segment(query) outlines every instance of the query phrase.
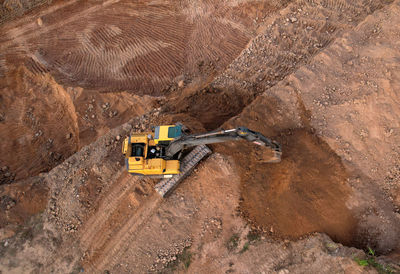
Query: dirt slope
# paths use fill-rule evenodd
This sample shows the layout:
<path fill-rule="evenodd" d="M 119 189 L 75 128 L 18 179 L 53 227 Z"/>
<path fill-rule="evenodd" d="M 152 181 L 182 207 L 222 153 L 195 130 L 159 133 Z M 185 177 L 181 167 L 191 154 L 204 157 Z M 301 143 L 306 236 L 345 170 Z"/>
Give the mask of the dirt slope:
<path fill-rule="evenodd" d="M 157 106 L 158 98 L 146 96 L 140 97 L 124 92 L 116 94 L 103 94 L 96 91 L 84 90 L 80 88 L 65 88 L 56 82 L 50 74 L 36 75 L 22 65 L 14 70 L 8 71 L 6 75 L 0 79 L 1 100 L 0 111 L 0 135 L 3 140 L 0 145 L 1 150 L 0 161 L 1 167 L 6 166 L 9 176 L 5 183 L 27 178 L 49 170 L 60 163 L 85 145 L 91 142 L 112 128 L 125 122 L 135 115 L 140 115 Z"/>
<path fill-rule="evenodd" d="M 192 3 L 191 1 L 165 1 L 161 4 L 144 1 L 107 1 L 101 4 L 95 1 L 78 1 L 32 20 L 40 20 L 32 24 L 19 26 L 3 26 L 6 35 L 0 39 L 2 51 L 6 57 L 19 55 L 31 69 L 37 73 L 49 71 L 63 84 L 99 89 L 103 91 L 118 90 L 128 90 L 143 94 L 159 94 L 170 85 L 172 80 L 185 74 L 194 76 L 207 70 L 209 74 L 224 69 L 241 51 L 250 39 L 255 26 L 252 20 L 260 15 L 264 16 L 282 6 L 286 1 L 268 1 L 263 4 L 246 3 L 249 1 L 229 2 L 200 1 Z M 63 24 L 59 23 L 59 18 L 63 18 Z M 15 51 L 15 45 L 19 50 Z"/>
<path fill-rule="evenodd" d="M 347 33 L 315 57 L 312 61 L 260 96 L 229 124 L 245 124 L 281 141 L 285 150 L 282 165 L 275 168 L 258 163 L 256 157 L 246 157 L 237 160 L 241 163 L 251 162 L 256 167 L 243 174 L 242 185 L 243 210 L 258 224 L 268 228 L 273 225 L 277 234 L 293 235 L 292 227 L 306 231 L 323 230 L 335 239 L 345 242 L 352 238 L 357 246 L 369 245 L 382 252 L 398 248 L 399 221 L 398 206 L 398 181 L 392 179 L 398 166 L 399 148 L 395 145 L 399 140 L 398 132 L 399 98 L 395 88 L 399 85 L 398 64 L 396 58 L 399 46 L 395 38 L 400 34 L 395 23 L 381 19 L 391 14 L 395 19 L 399 7 L 397 3 L 369 17 L 353 31 Z M 297 213 L 287 218 L 288 211 Z M 354 227 L 354 219 L 358 219 L 358 224 Z"/>
<path fill-rule="evenodd" d="M 2 165 L 6 165 L 15 176 L 16 180 L 36 175 L 41 172 L 47 171 L 74 153 L 77 149 L 79 144 L 78 139 L 79 133 L 78 120 L 73 102 L 65 89 L 53 80 L 51 76 L 39 78 L 21 66 L 6 77 L 0 79 L 1 95 L 1 102 L 0 111 L 3 118 L 0 124 L 0 129 L 2 141 L 0 145 L 1 152 L 0 161 Z M 73 138 L 65 139 L 67 133 L 72 133 Z"/>
<path fill-rule="evenodd" d="M 303 65 L 310 61 L 314 55 L 322 51 L 342 32 L 353 28 L 369 14 L 380 8 L 391 1 L 352 1 L 336 0 L 334 1 L 295 1 L 283 9 L 269 17 L 257 30 L 257 35 L 238 57 L 230 64 L 226 70 L 209 84 L 207 82 L 200 86 L 196 82 L 194 88 L 190 87 L 186 90 L 171 94 L 172 104 L 166 106 L 166 111 L 188 113 L 203 123 L 207 129 L 214 129 L 221 125 L 232 117 L 238 114 L 258 95 L 270 88 Z"/>
<path fill-rule="evenodd" d="M 326 143 L 304 130 L 292 130 L 286 132 L 279 140 L 284 147 L 284 156 L 282 162 L 278 165 L 273 165 L 263 162 L 263 152 L 244 144 L 240 150 L 241 153 L 234 156 L 237 160 L 240 171 L 242 183 L 241 187 L 243 216 L 266 233 L 271 233 L 276 236 L 295 238 L 311 232 L 318 231 L 327 233 L 331 238 L 344 244 L 351 245 L 356 227 L 357 221 L 346 205 L 351 193 L 351 189 L 346 183 L 348 174 L 339 157 L 329 147 Z M 236 150 L 233 145 L 226 150 Z M 245 157 L 246 151 L 251 151 Z"/>
<path fill-rule="evenodd" d="M 32 230 L 23 231 L 14 238 L 6 240 L 7 249 L 2 249 L 1 269 L 5 271 L 26 272 L 34 271 L 47 272 L 55 271 L 59 272 L 82 271 L 97 272 L 107 270 L 111 272 L 126 273 L 134 269 L 138 272 L 183 270 L 184 266 L 179 256 L 190 249 L 193 262 L 191 269 L 202 272 L 234 269 L 240 272 L 269 271 L 300 267 L 319 268 L 324 264 L 326 270 L 338 271 L 340 269 L 357 270 L 358 266 L 349 256 L 363 256 L 362 252 L 335 244 L 325 236 L 319 236 L 292 244 L 267 241 L 264 237 L 254 234 L 248 253 L 240 252 L 248 241 L 249 228 L 243 219 L 231 210 L 238 207 L 240 179 L 233 161 L 219 154 L 215 154 L 200 166 L 190 178 L 166 200 L 162 200 L 152 190 L 153 181 L 141 181 L 136 177 L 127 177 L 119 162 L 115 162 L 119 157 L 119 142 L 114 141 L 117 134 L 126 134 L 132 125 L 125 125 L 107 134 L 89 147 L 85 148 L 51 171 L 44 179 L 51 188 L 50 202 L 44 214 L 38 219 L 34 219 L 26 226 Z M 257 260 L 270 257 L 277 259 L 265 261 L 261 264 L 249 264 L 247 259 L 257 253 Z M 227 247 L 234 235 L 239 235 L 237 246 Z M 132 124 L 139 124 L 136 119 Z M 10 256 L 13 249 L 14 256 Z M 319 259 L 313 260 L 316 255 Z"/>
<path fill-rule="evenodd" d="M 4 0 L 0 1 L 0 24 L 13 19 L 17 17 L 19 17 L 23 15 L 31 10 L 37 9 L 39 7 L 43 5 L 50 4 L 51 0 L 33 0 L 27 1 L 29 0 Z"/>
<path fill-rule="evenodd" d="M 1 146 L 3 154 L 0 158 L 0 165 L 8 176 L 1 174 L 1 181 L 6 183 L 36 175 L 44 171 L 48 171 L 85 145 L 91 143 L 110 129 L 122 124 L 134 116 L 141 115 L 163 104 L 163 98 L 158 96 L 137 96 L 144 94 L 163 95 L 193 79 L 211 76 L 225 68 L 240 52 L 251 38 L 261 18 L 285 5 L 286 1 L 274 3 L 255 3 L 246 1 L 234 3 L 215 3 L 211 1 L 196 2 L 186 1 L 165 1 L 162 5 L 144 1 L 135 2 L 127 1 L 70 1 L 69 3 L 57 2 L 46 9 L 35 11 L 20 19 L 1 25 L 0 29 L 3 34 L 0 38 L 0 88 L 2 92 L 0 110 L 0 135 L 4 141 Z M 3 6 L 12 14 L 10 7 L 18 6 L 18 2 L 6 1 Z M 14 153 L 15 157 L 8 157 L 8 153 Z M 24 8 L 26 4 L 21 2 L 20 8 Z"/>

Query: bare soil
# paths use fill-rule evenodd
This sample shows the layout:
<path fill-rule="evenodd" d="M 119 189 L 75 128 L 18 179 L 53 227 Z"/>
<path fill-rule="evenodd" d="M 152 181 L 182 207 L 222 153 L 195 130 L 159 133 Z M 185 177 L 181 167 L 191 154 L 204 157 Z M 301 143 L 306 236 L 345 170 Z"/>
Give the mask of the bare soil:
<path fill-rule="evenodd" d="M 364 250 L 371 246 L 377 253 L 377 261 L 399 272 L 400 232 L 399 93 L 400 1 L 246 1 L 90 1 L 57 1 L 33 10 L 21 17 L 23 9 L 8 14 L 0 28 L 0 143 L 0 273 L 108 272 L 112 273 L 153 272 L 326 273 L 346 272 L 351 273 L 377 272 L 373 267 L 360 267 L 355 260 L 365 258 Z M 212 145 L 213 152 L 167 199 L 162 199 L 152 190 L 156 180 L 131 176 L 126 173 L 120 149 L 123 138 L 133 132 L 144 131 L 155 125 L 182 122 L 194 132 L 245 125 L 283 144 L 282 163 L 267 164 L 271 151 L 242 142 Z"/>
<path fill-rule="evenodd" d="M 241 207 L 244 215 L 257 226 L 261 226 L 264 232 L 271 232 L 275 235 L 295 238 L 316 231 L 325 232 L 335 241 L 351 246 L 357 221 L 346 205 L 351 191 L 347 183 L 348 174 L 340 159 L 329 147 L 324 141 L 304 130 L 295 129 L 282 134 L 278 139 L 284 148 L 284 155 L 282 161 L 278 166 L 262 162 L 262 151 L 242 145 L 253 153 L 246 154 L 244 148 L 241 154 L 238 166 L 243 167 L 240 173 L 242 178 L 241 193 L 242 200 Z"/>
<path fill-rule="evenodd" d="M 332 216 L 330 220 L 324 219 L 323 224 L 334 222 L 326 232 L 333 238 L 359 247 L 370 246 L 384 253 L 398 248 L 399 219 L 396 198 L 398 185 L 395 181 L 398 164 L 398 148 L 392 144 L 397 143 L 397 118 L 399 111 L 396 104 L 392 104 L 399 97 L 394 91 L 399 78 L 393 71 L 393 51 L 390 45 L 391 35 L 399 35 L 391 23 L 377 19 L 379 15 L 387 14 L 386 10 L 374 16 L 370 16 L 353 31 L 345 34 L 322 53 L 314 57 L 313 61 L 301 68 L 248 105 L 239 116 L 232 119 L 227 125 L 247 124 L 269 136 L 274 136 L 283 143 L 284 155 L 286 149 L 290 152 L 283 161 L 283 165 L 292 158 L 301 166 L 301 179 L 307 187 L 301 188 L 303 197 L 290 203 L 290 199 L 274 200 L 276 205 L 284 203 L 296 211 L 306 200 L 307 196 L 318 205 L 318 212 L 313 211 L 313 206 L 298 212 L 303 222 L 297 222 L 296 227 L 302 227 L 311 216 L 315 226 L 319 226 L 319 216 Z M 252 188 L 259 189 L 264 185 L 273 186 L 276 173 L 264 173 L 269 170 L 277 169 L 281 175 L 292 174 L 277 167 L 268 167 L 255 173 L 249 173 L 254 177 L 263 173 L 267 176 L 258 180 L 244 180 L 243 194 Z M 264 197 L 262 191 L 255 191 L 252 198 L 246 201 L 246 194 L 242 205 L 245 213 L 249 210 L 245 207 L 256 205 L 258 200 L 268 204 L 269 200 Z M 318 201 L 318 197 L 328 198 L 336 191 L 335 198 L 324 206 L 324 202 Z M 323 161 L 312 161 L 321 158 L 321 149 L 332 157 L 325 157 Z M 257 211 L 264 212 L 267 220 L 268 213 L 260 202 Z M 313 188 L 313 177 L 318 181 L 319 191 Z M 334 230 L 335 224 L 342 222 L 339 232 Z M 333 206 L 337 212 L 341 212 L 341 217 L 330 211 Z M 284 226 L 286 220 L 273 226 Z M 258 218 L 258 225 L 263 225 L 262 218 Z M 273 212 L 280 212 L 277 205 Z M 298 165 L 292 165 L 294 173 Z M 340 208 L 346 209 L 347 213 L 342 212 Z M 295 195 L 296 191 L 291 191 L 290 195 Z M 279 182 L 286 181 L 280 177 Z M 293 150 L 295 143 L 298 149 Z M 294 135 L 287 136 L 288 132 Z"/>

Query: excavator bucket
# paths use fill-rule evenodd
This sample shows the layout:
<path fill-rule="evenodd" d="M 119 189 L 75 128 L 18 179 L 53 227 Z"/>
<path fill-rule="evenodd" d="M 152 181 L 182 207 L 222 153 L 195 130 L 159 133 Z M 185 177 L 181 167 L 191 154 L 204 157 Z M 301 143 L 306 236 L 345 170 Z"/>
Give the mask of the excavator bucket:
<path fill-rule="evenodd" d="M 272 140 L 269 146 L 272 150 L 273 155 L 272 156 L 268 161 L 265 162 L 269 163 L 277 163 L 281 162 L 281 156 L 282 154 L 281 147 L 277 142 L 273 141 Z"/>
<path fill-rule="evenodd" d="M 170 193 L 174 189 L 184 180 L 186 176 L 188 176 L 199 162 L 208 155 L 211 154 L 211 150 L 205 145 L 199 145 L 192 150 L 183 160 L 181 163 L 181 173 L 172 177 L 161 180 L 155 187 L 156 192 L 161 196 L 164 197 Z"/>
<path fill-rule="evenodd" d="M 282 152 L 277 150 L 274 150 L 273 152 L 273 156 L 271 157 L 266 161 L 264 162 L 269 163 L 277 163 L 281 162 L 281 158 Z"/>

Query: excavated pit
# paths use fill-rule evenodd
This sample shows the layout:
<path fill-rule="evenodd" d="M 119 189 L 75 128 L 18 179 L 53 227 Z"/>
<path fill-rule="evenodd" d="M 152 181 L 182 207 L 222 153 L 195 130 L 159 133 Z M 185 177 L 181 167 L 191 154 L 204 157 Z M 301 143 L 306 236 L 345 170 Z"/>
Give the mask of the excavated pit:
<path fill-rule="evenodd" d="M 287 5 L 288 1 L 249 3 L 222 5 L 216 2 L 184 2 L 166 1 L 160 5 L 142 2 L 123 1 L 99 3 L 78 1 L 69 3 L 56 3 L 52 12 L 39 11 L 38 20 L 30 22 L 28 27 L 22 28 L 20 24 L 24 19 L 2 26 L 11 35 L 0 37 L 0 82 L 2 103 L 0 107 L 0 133 L 5 141 L 0 145 L 4 153 L 0 160 L 1 166 L 5 166 L 15 180 L 27 178 L 48 171 L 84 146 L 89 144 L 112 128 L 122 124 L 131 118 L 148 112 L 164 103 L 164 95 L 177 90 L 178 86 L 196 79 L 202 80 L 221 71 L 238 56 L 254 34 L 256 27 L 253 19 L 262 15 L 264 19 L 269 14 Z M 9 1 L 1 11 L 10 18 L 32 8 L 24 2 L 17 10 L 18 3 Z M 223 116 L 224 121 L 238 112 L 232 112 Z M 15 158 L 6 157 L 14 151 Z M 46 1 L 36 1 L 32 6 Z M 61 26 L 58 18 L 64 18 Z"/>
<path fill-rule="evenodd" d="M 283 156 L 280 164 L 263 164 L 263 152 L 255 148 L 251 149 L 252 153 L 243 156 L 238 162 L 238 166 L 247 167 L 241 170 L 241 201 L 240 208 L 244 215 L 257 227 L 276 236 L 295 238 L 317 231 L 326 233 L 335 241 L 348 245 L 352 245 L 356 230 L 357 220 L 346 204 L 351 192 L 350 188 L 347 184 L 348 174 L 339 157 L 330 148 L 326 143 L 305 129 L 296 129 L 283 132 L 276 138 L 281 144 L 283 148 Z"/>
<path fill-rule="evenodd" d="M 195 79 L 203 80 L 220 72 L 237 57 L 252 37 L 257 26 L 254 22 L 256 17 L 263 17 L 287 5 L 288 1 L 249 3 L 238 3 L 230 5 L 221 5 L 216 2 L 187 2 L 165 1 L 161 6 L 143 2 L 119 1 L 107 1 L 101 4 L 94 1 L 77 1 L 68 3 L 56 2 L 49 12 L 43 7 L 28 15 L 35 19 L 27 23 L 24 18 L 2 25 L 2 30 L 10 35 L 0 36 L 0 103 L 0 134 L 1 138 L 0 175 L 1 184 L 9 184 L 21 181 L 21 184 L 31 184 L 30 178 L 49 171 L 85 146 L 133 117 L 142 115 L 165 104 L 164 95 L 176 91 L 179 85 L 184 85 Z M 4 20 L 9 20 L 46 1 L 37 1 L 30 6 L 24 2 L 20 5 L 15 1 L 9 1 L 0 11 Z M 22 201 L 15 192 L 10 198 L 4 190 L 4 201 Z M 48 192 L 44 191 L 38 200 L 46 196 Z M 228 119 L 233 113 L 223 118 Z M 13 218 L 6 218 L 9 223 Z"/>
<path fill-rule="evenodd" d="M 0 111 L 1 116 L 0 127 L 0 133 L 2 137 L 0 161 L 2 167 L 10 174 L 8 182 L 16 181 L 38 175 L 42 172 L 47 172 L 86 145 L 92 142 L 112 128 L 128 120 L 134 115 L 140 115 L 157 106 L 159 98 L 148 96 L 138 96 L 124 92 L 116 94 L 108 93 L 99 93 L 98 91 L 68 88 L 58 84 L 50 74 L 35 74 L 24 66 L 19 67 L 6 73 L 5 77 L 0 79 L 1 100 Z"/>

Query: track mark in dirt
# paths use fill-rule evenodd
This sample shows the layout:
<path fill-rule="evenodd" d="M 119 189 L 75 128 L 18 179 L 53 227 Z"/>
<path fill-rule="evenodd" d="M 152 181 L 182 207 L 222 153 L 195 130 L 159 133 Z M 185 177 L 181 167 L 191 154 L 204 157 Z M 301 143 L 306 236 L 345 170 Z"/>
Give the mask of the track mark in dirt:
<path fill-rule="evenodd" d="M 256 151 L 252 150 L 255 157 L 240 159 L 239 163 L 248 160 L 250 172 L 243 170 L 241 191 L 242 199 L 240 207 L 243 213 L 251 222 L 274 235 L 295 238 L 315 231 L 327 233 L 334 240 L 349 245 L 353 238 L 356 225 L 356 221 L 349 209 L 345 205 L 350 193 L 350 189 L 346 183 L 348 176 L 340 159 L 329 147 L 325 142 L 302 128 L 285 132 L 277 138 L 284 148 L 282 162 L 277 165 L 265 164 L 259 161 L 263 156 Z"/>
<path fill-rule="evenodd" d="M 130 216 L 125 215 L 120 218 L 123 225 L 118 231 L 108 231 L 111 237 L 94 256 L 88 258 L 83 262 L 89 269 L 96 270 L 101 270 L 109 265 L 113 265 L 118 261 L 120 257 L 129 247 L 137 232 L 146 224 L 148 220 L 157 210 L 162 200 L 157 194 L 153 194 L 141 203 L 140 207 L 133 209 L 134 213 Z"/>
<path fill-rule="evenodd" d="M 121 0 L 109 0 L 97 5 L 93 5 L 82 9 L 82 1 L 71 1 L 67 5 L 61 4 L 57 5 L 46 10 L 38 16 L 46 17 L 46 16 L 55 18 L 54 22 L 49 22 L 49 25 L 45 24 L 41 27 L 37 22 L 38 15 L 34 15 L 29 17 L 31 20 L 22 19 L 22 21 L 27 21 L 27 23 L 23 23 L 15 27 L 11 24 L 11 27 L 5 26 L 0 27 L 5 30 L 5 35 L 0 38 L 0 49 L 4 50 L 7 48 L 15 48 L 16 44 L 22 43 L 26 43 L 29 39 L 37 37 L 55 29 L 62 28 L 80 18 L 85 18 L 91 13 L 115 3 L 119 2 Z M 63 18 L 63 20 L 59 20 L 59 18 Z"/>
<path fill-rule="evenodd" d="M 101 5 L 91 5 L 84 3 L 82 7 L 74 4 L 42 16 L 43 25 L 39 26 L 35 22 L 3 29 L 7 35 L 0 39 L 0 48 L 14 58 L 10 62 L 28 57 L 27 63 L 37 72 L 48 71 L 53 74 L 60 83 L 88 88 L 97 88 L 105 91 L 126 90 L 149 94 L 159 94 L 178 76 L 183 74 L 210 73 L 199 70 L 199 63 L 212 64 L 212 72 L 223 70 L 240 52 L 250 40 L 254 26 L 251 18 L 261 11 L 264 15 L 282 6 L 278 3 L 261 5 L 260 10 L 254 11 L 247 7 L 234 4 L 226 6 L 211 2 L 197 3 L 202 7 L 180 7 L 185 3 L 167 2 L 161 5 L 140 2 L 114 1 L 107 1 Z M 55 18 L 65 17 L 62 27 Z M 103 10 L 107 5 L 107 13 Z M 33 63 L 29 58 L 35 59 Z"/>
<path fill-rule="evenodd" d="M 128 176 L 125 172 L 120 178 L 112 187 L 107 196 L 103 198 L 101 203 L 96 212 L 88 221 L 83 229 L 83 233 L 81 235 L 81 242 L 84 247 L 88 247 L 91 243 L 95 243 L 99 234 L 100 229 L 115 210 L 118 206 L 118 204 L 127 194 L 131 189 L 134 184 L 138 182 L 134 177 Z"/>
<path fill-rule="evenodd" d="M 152 185 L 138 177 L 134 177 L 124 173 L 114 184 L 111 190 L 106 195 L 95 214 L 91 217 L 82 230 L 81 241 L 81 246 L 85 253 L 85 257 L 83 262 L 85 269 L 100 270 L 114 261 L 126 250 L 131 241 L 129 239 L 134 236 L 137 230 L 144 225 L 146 221 L 154 212 L 161 200 L 157 195 L 153 195 Z"/>

